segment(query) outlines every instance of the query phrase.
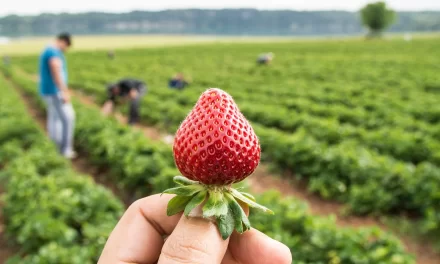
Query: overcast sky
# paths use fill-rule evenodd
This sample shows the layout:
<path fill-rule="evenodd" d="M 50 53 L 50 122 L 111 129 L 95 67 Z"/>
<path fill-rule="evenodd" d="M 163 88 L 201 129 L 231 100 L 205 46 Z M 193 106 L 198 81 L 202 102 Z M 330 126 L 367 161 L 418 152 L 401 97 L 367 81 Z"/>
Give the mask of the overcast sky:
<path fill-rule="evenodd" d="M 3 4 L 0 7 L 0 16 L 13 13 L 16 14 L 36 14 L 44 12 L 74 12 L 95 11 L 122 12 L 134 10 L 158 10 L 174 8 L 178 9 L 183 8 L 211 8 L 215 9 L 222 8 L 235 8 L 246 7 L 262 9 L 281 9 L 304 10 L 348 10 L 352 11 L 357 10 L 370 1 L 366 0 L 221 0 L 219 1 L 211 0 L 116 0 L 112 1 L 108 0 L 69 0 L 65 1 L 61 0 L 2 0 Z M 440 0 L 388 0 L 387 3 L 396 10 L 440 10 Z"/>

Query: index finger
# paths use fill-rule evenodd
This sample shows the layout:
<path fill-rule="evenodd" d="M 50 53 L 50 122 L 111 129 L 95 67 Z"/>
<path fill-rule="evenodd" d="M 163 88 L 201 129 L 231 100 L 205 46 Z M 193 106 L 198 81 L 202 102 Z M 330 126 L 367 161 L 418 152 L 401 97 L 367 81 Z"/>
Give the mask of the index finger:
<path fill-rule="evenodd" d="M 148 264 L 157 262 L 164 243 L 164 236 L 170 235 L 180 219 L 181 215 L 167 216 L 166 211 L 167 205 L 169 201 L 174 195 L 154 195 L 138 200 L 131 205 L 124 214 L 112 232 L 97 264 L 128 263 Z"/>

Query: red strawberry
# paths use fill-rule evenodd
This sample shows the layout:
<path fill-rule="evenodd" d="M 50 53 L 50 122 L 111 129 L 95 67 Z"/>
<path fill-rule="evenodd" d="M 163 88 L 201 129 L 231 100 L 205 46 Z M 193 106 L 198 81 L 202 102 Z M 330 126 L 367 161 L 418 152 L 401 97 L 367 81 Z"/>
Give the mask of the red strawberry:
<path fill-rule="evenodd" d="M 213 88 L 206 91 L 201 96 L 193 109 L 183 122 L 177 132 L 174 143 L 173 149 L 175 162 L 181 173 L 188 178 L 206 184 L 225 185 L 241 181 L 252 173 L 259 164 L 260 156 L 260 147 L 258 139 L 249 123 L 240 111 L 231 96 L 222 90 Z"/>
<path fill-rule="evenodd" d="M 169 189 L 163 192 L 177 195 L 168 202 L 167 215 L 173 215 L 183 211 L 185 215 L 189 216 L 192 210 L 198 206 L 202 206 L 202 217 L 207 218 L 215 218 L 218 227 L 223 239 L 227 239 L 235 229 L 239 234 L 250 229 L 250 222 L 240 205 L 245 204 L 268 213 L 274 213 L 267 208 L 256 203 L 255 198 L 251 195 L 232 188 L 231 184 L 241 181 L 251 174 L 258 165 L 260 158 L 260 147 L 258 139 L 249 123 L 241 113 L 230 95 L 219 89 L 209 89 L 201 95 L 194 108 L 182 123 L 175 136 L 173 150 L 175 162 L 181 173 L 187 177 L 177 176 L 173 180 L 181 186 Z"/>

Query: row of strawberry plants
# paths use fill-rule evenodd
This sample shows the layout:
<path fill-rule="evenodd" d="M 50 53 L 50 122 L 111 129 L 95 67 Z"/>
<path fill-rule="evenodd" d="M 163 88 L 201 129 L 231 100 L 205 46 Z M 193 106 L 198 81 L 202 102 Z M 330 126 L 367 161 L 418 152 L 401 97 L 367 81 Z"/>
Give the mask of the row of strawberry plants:
<path fill-rule="evenodd" d="M 255 125 L 261 141 L 266 160 L 276 164 L 280 168 L 288 168 L 299 176 L 306 176 L 309 181 L 309 189 L 328 199 L 337 199 L 346 203 L 353 212 L 359 214 L 409 212 L 423 217 L 423 233 L 440 233 L 440 201 L 437 194 L 440 190 L 440 168 L 420 158 L 417 165 L 402 162 L 364 147 L 355 140 L 342 140 L 337 144 L 329 146 L 327 143 L 317 140 L 310 134 L 310 130 L 300 128 L 293 135 L 259 125 Z M 170 132 L 175 130 L 186 114 L 186 110 L 173 102 L 155 101 L 150 99 L 143 109 L 142 115 L 145 120 L 154 124 L 164 125 Z M 376 144 L 377 148 L 382 148 L 387 145 L 381 143 L 379 134 L 376 138 L 370 138 L 371 144 Z M 412 146 L 412 142 L 398 142 L 400 147 L 397 151 L 410 155 L 410 151 L 405 150 L 405 143 Z M 422 157 L 427 153 L 422 149 L 416 154 Z M 417 140 L 415 136 L 410 140 Z"/>
<path fill-rule="evenodd" d="M 338 144 L 347 139 L 352 139 L 357 141 L 364 146 L 385 155 L 389 155 L 396 159 L 417 164 L 425 161 L 440 165 L 440 138 L 437 134 L 434 139 L 421 132 L 411 132 L 398 127 L 384 127 L 380 126 L 374 130 L 370 130 L 344 123 L 334 118 L 320 118 L 310 114 L 300 112 L 296 113 L 275 107 L 264 105 L 255 106 L 255 104 L 247 102 L 243 102 L 239 104 L 243 113 L 251 120 L 267 127 L 273 127 L 288 132 L 294 132 L 301 128 L 305 129 L 314 137 L 331 145 Z M 182 107 L 180 103 L 168 98 L 158 98 L 153 95 L 149 95 L 144 100 L 144 112 L 149 116 L 153 115 L 154 122 L 160 122 L 162 112 L 168 112 L 171 105 L 175 105 L 180 109 Z M 178 120 L 182 117 L 173 112 L 173 120 Z M 189 105 L 185 105 L 184 108 L 189 108 Z M 185 111 L 181 111 L 183 116 Z M 155 113 L 150 109 L 154 109 Z"/>
<path fill-rule="evenodd" d="M 399 242 L 391 236 L 377 229 L 368 228 L 361 230 L 356 230 L 348 228 L 338 228 L 332 218 L 322 218 L 309 215 L 304 204 L 293 199 L 282 199 L 277 195 L 270 193 L 265 193 L 259 199 L 272 205 L 277 216 L 275 220 L 263 215 L 251 213 L 251 217 L 258 229 L 287 244 L 294 254 L 296 263 L 327 263 L 331 261 L 340 261 L 346 263 L 370 262 L 377 263 L 413 263 L 412 258 L 405 254 Z M 178 172 L 171 166 L 172 160 L 172 155 L 170 147 L 164 143 L 150 141 L 140 133 L 124 126 L 111 119 L 104 118 L 96 108 L 75 103 L 75 107 L 78 114 L 78 125 L 75 133 L 80 146 L 88 151 L 92 161 L 108 166 L 113 172 L 114 179 L 123 188 L 139 195 L 144 195 L 153 192 L 158 192 L 171 185 L 171 178 Z M 17 76 L 13 76 L 14 80 L 28 92 L 35 95 L 35 83 Z M 88 117 L 81 120 L 81 116 Z"/>
<path fill-rule="evenodd" d="M 321 140 L 333 144 L 347 138 L 352 138 L 360 141 L 364 145 L 381 153 L 404 161 L 416 163 L 426 161 L 438 164 L 438 146 L 440 142 L 440 125 L 434 126 L 422 122 L 388 109 L 391 105 L 379 104 L 372 99 L 368 100 L 368 111 L 359 107 L 354 109 L 338 105 L 318 104 L 303 98 L 287 98 L 288 106 L 281 106 L 261 101 L 257 108 L 251 98 L 263 97 L 259 93 L 244 89 L 235 90 L 231 89 L 243 111 L 252 121 L 260 123 L 266 126 L 275 127 L 290 133 L 300 127 L 305 127 L 312 135 Z M 157 108 L 157 102 L 175 102 L 184 107 L 189 108 L 197 97 L 198 91 L 187 90 L 183 93 L 176 93 L 167 89 L 152 89 L 148 97 L 144 100 L 146 105 L 154 105 L 155 109 L 166 108 L 169 103 L 160 104 Z M 88 92 L 103 96 L 104 84 L 91 78 L 81 78 L 82 83 L 77 85 Z M 108 80 L 108 73 L 90 73 L 86 72 L 82 74 L 91 74 L 98 76 L 99 81 Z M 387 142 L 383 144 L 378 144 L 384 142 L 383 137 L 387 137 Z M 276 103 L 283 100 L 277 98 Z M 178 121 L 182 117 L 176 117 Z"/>
<path fill-rule="evenodd" d="M 353 110 L 344 111 L 335 107 L 335 111 L 341 114 L 337 117 L 329 115 L 332 107 L 324 106 L 319 106 L 319 113 L 313 112 L 303 112 L 299 109 L 294 113 L 290 110 L 269 105 L 260 105 L 256 108 L 254 103 L 245 101 L 240 103 L 243 113 L 251 120 L 265 126 L 278 128 L 287 132 L 293 132 L 300 128 L 304 128 L 316 138 L 331 145 L 340 143 L 346 139 L 353 139 L 358 141 L 363 145 L 382 154 L 391 156 L 399 160 L 417 164 L 425 161 L 440 165 L 440 154 L 439 150 L 440 140 L 440 126 L 422 126 L 418 123 L 413 123 L 404 118 L 394 117 L 394 122 L 409 125 L 402 128 L 398 126 L 392 126 L 391 119 L 385 126 L 374 118 L 371 118 L 368 129 L 350 124 L 363 120 L 369 115 L 365 112 L 359 113 Z M 189 108 L 190 105 L 186 95 L 184 99 L 173 97 L 173 92 L 168 91 L 159 96 L 154 93 L 149 95 L 144 99 L 145 107 L 144 111 L 148 112 L 145 118 L 154 124 L 162 120 L 162 113 L 171 111 L 169 106 L 174 105 L 178 108 L 182 107 Z M 102 91 L 103 85 L 87 81 L 80 89 L 88 93 L 104 99 L 105 95 Z M 183 118 L 186 112 L 176 110 L 183 115 L 178 115 L 174 112 L 172 117 L 167 116 L 166 124 L 171 125 L 171 130 L 175 130 L 175 124 Z M 407 131 L 417 127 L 417 131 Z M 313 106 L 309 105 L 308 109 L 313 109 Z M 426 135 L 428 130 L 430 135 Z M 386 138 L 386 143 L 382 140 Z"/>
<path fill-rule="evenodd" d="M 404 115 L 391 106 L 396 105 L 408 105 L 408 101 L 399 100 L 392 104 L 390 98 L 386 96 L 387 106 L 382 100 L 379 104 L 372 95 L 370 100 L 364 100 L 376 92 L 362 92 L 358 102 L 367 101 L 365 108 L 357 107 L 353 109 L 344 105 L 331 105 L 327 103 L 322 105 L 303 98 L 292 98 L 284 97 L 277 99 L 277 104 L 285 100 L 286 106 L 263 103 L 262 99 L 254 101 L 265 104 L 255 108 L 255 102 L 248 102 L 258 98 L 265 97 L 243 85 L 242 89 L 232 90 L 235 96 L 244 112 L 252 121 L 291 132 L 300 127 L 304 127 L 316 138 L 331 144 L 338 143 L 343 139 L 352 138 L 360 142 L 367 147 L 400 160 L 416 163 L 426 161 L 439 164 L 438 152 L 440 125 L 432 126 Z M 92 64 L 88 68 L 98 68 L 97 72 L 77 70 L 73 76 L 82 76 L 73 81 L 81 80 L 80 87 L 94 94 L 102 95 L 104 88 L 103 82 L 108 81 L 108 72 L 115 70 L 113 65 L 103 64 L 103 66 Z M 151 89 L 151 94 L 144 100 L 148 106 L 158 101 L 175 101 L 185 107 L 189 108 L 197 97 L 198 89 L 177 94 L 167 89 Z M 333 98 L 347 98 L 340 94 L 336 94 Z M 170 104 L 160 104 L 161 109 Z M 384 136 L 388 140 L 382 145 Z M 346 101 L 351 103 L 351 99 Z"/>
<path fill-rule="evenodd" d="M 336 145 L 330 146 L 324 142 L 315 139 L 305 129 L 300 129 L 293 134 L 289 134 L 259 125 L 255 125 L 261 141 L 265 159 L 275 164 L 280 168 L 288 168 L 299 176 L 307 177 L 309 181 L 309 189 L 328 199 L 335 199 L 345 202 L 353 212 L 358 214 L 410 212 L 423 218 L 423 231 L 427 233 L 432 232 L 440 233 L 440 209 L 437 194 L 440 190 L 440 168 L 425 162 L 416 165 L 400 162 L 388 156 L 380 155 L 373 151 L 365 148 L 356 141 L 350 140 L 345 140 Z M 144 105 L 142 113 L 143 118 L 151 123 L 165 125 L 170 131 L 174 131 L 186 115 L 187 111 L 176 103 L 170 102 L 156 101 L 149 99 L 149 103 Z"/>
<path fill-rule="evenodd" d="M 120 201 L 109 191 L 98 185 L 88 176 L 81 176 L 74 172 L 68 162 L 58 154 L 54 145 L 48 141 L 44 134 L 26 112 L 24 104 L 20 102 L 19 96 L 4 78 L 0 75 L 0 86 L 3 92 L 0 98 L 0 125 L 1 129 L 0 138 L 0 163 L 3 168 L 0 172 L 0 179 L 5 188 L 3 213 L 5 224 L 5 232 L 9 240 L 19 246 L 19 252 L 7 261 L 8 264 L 21 263 L 54 263 L 90 264 L 96 262 L 105 241 L 123 211 L 123 207 Z"/>
<path fill-rule="evenodd" d="M 430 126 L 432 125 L 438 127 L 435 121 L 439 119 L 440 115 L 436 117 L 434 112 L 431 114 L 426 110 L 426 116 L 433 120 L 431 123 L 424 121 L 421 114 L 414 116 L 405 114 L 404 107 L 412 103 L 410 99 L 419 95 L 408 96 L 407 100 L 398 99 L 395 103 L 391 98 L 387 97 L 380 103 L 374 95 L 370 97 L 365 93 L 360 93 L 359 103 L 350 96 L 346 94 L 336 94 L 341 98 L 350 98 L 344 100 L 346 103 L 334 103 L 329 100 L 312 100 L 300 96 L 290 97 L 278 94 L 268 95 L 260 94 L 258 91 L 241 87 L 237 87 L 237 84 L 230 86 L 222 86 L 218 83 L 207 83 L 206 87 L 214 86 L 217 87 L 227 87 L 238 103 L 248 102 L 257 105 L 266 105 L 278 110 L 290 113 L 302 112 L 325 118 L 334 118 L 341 122 L 371 130 L 381 127 L 391 127 L 398 126 L 404 128 L 414 128 Z M 159 98 L 168 100 L 172 98 L 184 106 L 188 106 L 193 104 L 198 95 L 203 90 L 202 85 L 204 82 L 199 80 L 196 87 L 191 87 L 192 90 L 188 89 L 181 93 L 177 93 L 162 86 L 154 86 L 151 90 L 151 94 Z M 116 73 L 94 71 L 92 72 L 86 72 L 76 67 L 76 74 L 73 76 L 71 84 L 78 87 L 93 86 L 98 91 L 102 93 L 106 84 L 110 81 L 109 76 L 114 75 Z M 121 77 L 134 75 L 132 72 L 121 71 L 116 74 Z M 285 89 L 282 87 L 265 87 L 266 90 L 275 89 L 278 91 Z M 426 106 L 422 109 L 428 109 L 433 112 L 433 107 Z M 270 117 L 277 118 L 278 116 L 274 114 Z M 323 90 L 323 94 L 329 93 Z M 240 84 L 245 81 L 239 80 Z M 344 93 L 350 93 L 345 90 Z M 401 107 L 392 107 L 397 105 Z"/>
<path fill-rule="evenodd" d="M 294 45 L 278 44 L 274 46 L 287 56 L 277 59 L 277 63 L 269 67 L 256 67 L 252 65 L 254 48 L 236 46 L 228 48 L 211 46 L 192 48 L 173 48 L 149 50 L 120 51 L 116 61 L 108 61 L 102 53 L 86 53 L 76 54 L 71 59 L 73 83 L 81 83 L 89 79 L 100 83 L 109 81 L 108 75 L 143 75 L 149 72 L 148 81 L 155 87 L 163 87 L 170 68 L 184 68 L 198 74 L 193 86 L 196 95 L 208 85 L 218 85 L 231 88 L 232 94 L 236 97 L 240 96 L 239 91 L 246 90 L 247 100 L 268 103 L 270 96 L 277 96 L 277 102 L 296 98 L 311 99 L 309 104 L 335 103 L 348 106 L 347 110 L 356 107 L 364 108 L 370 114 L 379 109 L 388 116 L 387 120 L 393 120 L 393 115 L 397 112 L 403 115 L 409 111 L 415 113 L 414 118 L 436 120 L 435 114 L 436 100 L 422 89 L 413 88 L 421 84 L 429 87 L 428 79 L 435 84 L 436 80 L 431 71 L 426 70 L 414 72 L 416 67 L 422 69 L 432 63 L 428 58 L 419 62 L 397 57 L 392 59 L 394 63 L 393 68 L 399 70 L 390 70 L 384 67 L 390 63 L 391 59 L 387 57 L 370 58 L 369 54 L 361 51 L 362 56 L 353 61 L 345 60 L 338 49 L 336 55 L 329 54 L 325 60 L 318 58 L 320 54 L 309 53 L 307 57 L 297 56 L 295 63 L 289 63 L 295 49 Z M 34 58 L 22 61 L 27 69 L 35 72 Z M 343 67 L 338 64 L 352 65 L 357 62 L 356 67 Z M 196 53 L 199 60 L 187 60 Z M 195 97 L 190 91 L 186 91 L 191 101 Z M 314 77 L 314 75 L 323 75 L 324 81 Z M 138 60 L 142 56 L 148 56 L 148 60 Z M 215 76 L 204 73 L 215 72 Z M 400 78 L 404 72 L 406 78 Z M 415 97 L 419 100 L 408 100 Z M 292 52 L 286 53 L 290 47 Z M 314 61 L 320 59 L 320 64 Z"/>

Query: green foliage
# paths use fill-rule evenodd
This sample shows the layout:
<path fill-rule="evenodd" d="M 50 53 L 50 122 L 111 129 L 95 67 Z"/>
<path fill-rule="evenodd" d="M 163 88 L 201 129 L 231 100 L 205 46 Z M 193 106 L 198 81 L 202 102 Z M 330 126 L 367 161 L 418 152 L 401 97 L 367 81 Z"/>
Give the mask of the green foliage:
<path fill-rule="evenodd" d="M 253 124 L 262 145 L 263 159 L 281 170 L 290 170 L 296 177 L 308 179 L 309 189 L 325 198 L 344 202 L 354 214 L 386 214 L 407 213 L 423 219 L 422 232 L 440 232 L 440 222 L 436 220 L 440 211 L 437 194 L 440 190 L 438 183 L 425 186 L 427 182 L 437 183 L 435 175 L 440 174 L 440 95 L 432 88 L 440 85 L 437 69 L 439 58 L 431 55 L 438 51 L 439 39 L 415 40 L 411 45 L 398 41 L 368 43 L 351 41 L 343 42 L 234 45 L 210 45 L 193 47 L 118 51 L 117 64 L 109 63 L 98 53 L 77 53 L 69 59 L 72 86 L 94 96 L 101 102 L 105 99 L 104 87 L 106 82 L 127 76 L 134 76 L 148 81 L 149 90 L 142 102 L 142 121 L 159 127 L 173 134 L 206 87 L 219 87 L 232 94 L 244 114 Z M 124 185 L 146 191 L 145 185 L 160 192 L 150 183 L 157 181 L 170 184 L 170 178 L 145 179 L 144 175 L 156 175 L 172 165 L 171 150 L 161 144 L 148 142 L 142 137 L 127 141 L 136 142 L 130 147 L 122 138 L 137 138 L 132 133 L 115 124 L 111 125 L 99 118 L 97 111 L 88 109 L 80 119 L 78 138 L 86 137 L 80 145 L 88 147 L 90 152 L 99 152 L 97 161 L 119 165 L 110 167 L 118 175 L 123 175 Z M 166 81 L 179 68 L 194 79 L 191 86 L 182 92 L 166 89 Z M 270 50 L 277 54 L 276 62 L 269 67 L 257 67 L 254 62 L 255 56 L 263 50 Z M 35 71 L 34 56 L 14 60 L 29 73 Z M 153 145 L 164 151 L 164 156 L 152 154 Z M 138 164 L 135 169 L 121 163 L 124 160 Z M 137 143 L 150 150 L 141 152 Z M 26 80 L 17 77 L 17 82 L 25 84 Z M 422 173 L 427 167 L 431 173 Z M 139 56 L 148 60 L 138 60 Z"/>
<path fill-rule="evenodd" d="M 67 161 L 59 155 L 55 147 L 37 127 L 36 123 L 31 119 L 19 97 L 4 79 L 0 76 L 0 85 L 4 92 L 0 98 L 0 117 L 2 129 L 0 149 L 1 164 L 4 168 L 1 172 L 1 180 L 6 183 L 2 212 L 5 224 L 5 234 L 14 242 L 20 246 L 20 254 L 8 260 L 7 264 L 20 263 L 50 264 L 61 263 L 95 263 L 104 245 L 107 238 L 123 211 L 123 207 L 121 203 L 111 192 L 100 186 L 96 185 L 90 177 L 75 174 Z"/>
<path fill-rule="evenodd" d="M 405 253 L 399 241 L 387 234 L 374 229 L 368 229 L 361 231 L 337 227 L 333 220 L 309 215 L 304 204 L 291 199 L 284 199 L 272 194 L 266 194 L 266 196 L 258 197 L 258 201 L 275 209 L 275 216 L 267 216 L 251 213 L 252 225 L 288 245 L 294 254 L 296 263 L 328 263 L 329 258 L 334 261 L 341 259 L 341 263 L 394 263 L 399 264 L 414 263 L 411 257 Z M 109 167 L 112 171 L 112 176 L 115 182 L 120 183 L 122 188 L 138 195 L 145 195 L 155 192 L 161 192 L 165 189 L 173 186 L 172 179 L 177 173 L 173 163 L 171 148 L 163 143 L 150 141 L 138 132 L 130 128 L 126 128 L 112 119 L 103 118 L 97 108 L 90 107 L 74 102 L 78 118 L 78 128 L 75 136 L 79 145 L 89 153 L 91 161 Z M 61 260 L 71 251 L 80 262 L 82 256 L 89 254 L 76 248 L 62 250 L 57 250 L 51 254 L 36 253 L 28 258 L 42 258 L 55 257 Z M 35 83 L 13 74 L 13 79 L 18 83 L 31 95 L 38 97 L 35 88 Z M 143 162 L 135 163 L 140 168 L 129 168 L 130 160 L 135 160 L 139 155 L 148 166 L 143 166 Z M 84 226 L 84 234 L 94 233 L 95 226 Z M 245 200 L 254 200 L 252 196 L 243 193 Z M 246 187 L 246 183 L 241 183 L 236 187 Z M 101 221 L 112 225 L 112 221 Z"/>
<path fill-rule="evenodd" d="M 92 261 L 92 257 L 95 252 L 91 252 L 89 248 L 77 246 L 67 247 L 60 245 L 54 242 L 53 242 L 41 247 L 38 252 L 28 255 L 23 258 L 17 257 L 10 258 L 5 264 L 20 264 L 24 263 L 29 264 L 65 263 L 74 264 L 89 264 L 96 263 L 96 261 Z"/>
<path fill-rule="evenodd" d="M 394 22 L 395 18 L 395 12 L 387 7 L 385 2 L 377 2 L 375 3 L 370 3 L 360 10 L 363 25 L 369 28 L 371 34 L 376 34 L 388 27 Z"/>
<path fill-rule="evenodd" d="M 282 241 L 292 250 L 295 262 L 299 264 L 314 263 L 324 264 L 327 263 L 391 263 L 396 264 L 413 263 L 413 258 L 399 254 L 405 250 L 395 239 L 377 229 L 363 229 L 354 231 L 353 229 L 341 229 L 337 227 L 333 218 L 331 217 L 326 218 L 314 217 L 307 214 L 307 207 L 303 204 L 293 199 L 281 198 L 279 194 L 275 192 L 268 192 L 256 198 L 264 204 L 270 204 L 275 213 L 275 217 L 269 217 L 257 212 L 251 212 L 250 221 L 254 223 L 254 227 L 269 235 L 275 239 Z M 280 215 L 284 217 L 276 217 Z"/>

